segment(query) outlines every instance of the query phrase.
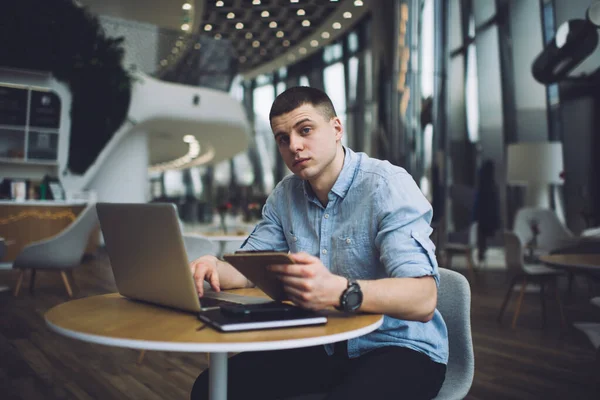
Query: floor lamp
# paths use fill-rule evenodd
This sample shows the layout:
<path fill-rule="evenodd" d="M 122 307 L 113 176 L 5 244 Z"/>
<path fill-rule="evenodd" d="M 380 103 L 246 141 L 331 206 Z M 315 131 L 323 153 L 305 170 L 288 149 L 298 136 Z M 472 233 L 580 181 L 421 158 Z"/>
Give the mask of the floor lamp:
<path fill-rule="evenodd" d="M 507 150 L 507 183 L 516 186 L 526 186 L 526 195 L 525 206 L 531 207 L 550 208 L 550 198 L 549 185 L 563 185 L 563 151 L 561 142 L 544 142 L 525 142 L 509 144 Z M 562 202 L 556 194 L 556 190 L 552 190 L 555 201 L 555 211 L 560 219 L 564 222 L 564 213 L 562 207 Z"/>

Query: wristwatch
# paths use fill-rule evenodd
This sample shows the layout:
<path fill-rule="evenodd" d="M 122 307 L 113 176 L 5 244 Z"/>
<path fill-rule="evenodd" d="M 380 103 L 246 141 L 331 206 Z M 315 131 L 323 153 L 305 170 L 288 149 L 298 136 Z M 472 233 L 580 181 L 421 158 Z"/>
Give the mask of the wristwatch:
<path fill-rule="evenodd" d="M 359 285 L 356 281 L 348 279 L 348 284 L 347 288 L 343 291 L 340 297 L 340 302 L 339 306 L 335 306 L 336 310 L 347 312 L 354 312 L 358 310 L 362 304 L 363 298 L 363 294 Z"/>

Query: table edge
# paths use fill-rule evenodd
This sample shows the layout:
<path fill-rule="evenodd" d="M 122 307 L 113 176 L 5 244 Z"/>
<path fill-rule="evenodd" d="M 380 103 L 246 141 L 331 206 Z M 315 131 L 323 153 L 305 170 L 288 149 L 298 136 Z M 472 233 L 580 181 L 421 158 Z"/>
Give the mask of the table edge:
<path fill-rule="evenodd" d="M 224 343 L 210 342 L 204 343 L 152 341 L 148 340 L 115 338 L 93 334 L 80 332 L 64 328 L 54 324 L 44 317 L 45 321 L 50 330 L 67 337 L 91 343 L 117 347 L 161 351 L 194 352 L 233 352 L 278 350 L 308 347 L 333 343 L 358 337 L 376 330 L 383 322 L 384 316 L 382 315 L 376 322 L 361 328 L 347 332 L 333 334 L 325 336 L 297 339 L 258 342 Z"/>

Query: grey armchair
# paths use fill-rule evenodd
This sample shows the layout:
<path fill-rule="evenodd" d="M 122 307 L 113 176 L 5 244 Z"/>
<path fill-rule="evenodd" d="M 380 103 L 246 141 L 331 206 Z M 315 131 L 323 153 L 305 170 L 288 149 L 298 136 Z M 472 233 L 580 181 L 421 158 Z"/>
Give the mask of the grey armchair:
<path fill-rule="evenodd" d="M 58 234 L 50 238 L 29 244 L 17 256 L 13 263 L 13 268 L 21 270 L 14 291 L 14 296 L 18 296 L 26 270 L 31 270 L 30 291 L 34 288 L 36 271 L 40 269 L 60 272 L 68 296 L 72 297 L 73 293 L 66 272 L 80 265 L 81 261 L 91 233 L 98 223 L 95 204 L 89 204 L 68 227 Z"/>

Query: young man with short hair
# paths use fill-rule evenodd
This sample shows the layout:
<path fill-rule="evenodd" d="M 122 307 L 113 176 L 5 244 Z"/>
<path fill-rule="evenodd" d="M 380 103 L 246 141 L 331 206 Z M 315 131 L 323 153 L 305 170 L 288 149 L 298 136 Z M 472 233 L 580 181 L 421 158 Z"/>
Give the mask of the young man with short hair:
<path fill-rule="evenodd" d="M 412 178 L 404 169 L 341 146 L 343 127 L 328 96 L 320 90 L 306 87 L 293 87 L 276 97 L 270 112 L 270 124 L 281 156 L 293 174 L 283 179 L 268 198 L 263 210 L 263 218 L 242 246 L 243 250 L 262 250 L 289 251 L 296 264 L 270 266 L 280 277 L 290 300 L 306 309 L 319 310 L 334 306 L 349 312 L 369 312 L 385 314 L 383 325 L 375 331 L 358 338 L 331 345 L 289 350 L 241 353 L 229 359 L 229 399 L 253 398 L 268 399 L 284 398 L 306 393 L 325 392 L 328 399 L 429 399 L 436 396 L 444 380 L 448 355 L 447 329 L 441 315 L 436 309 L 439 276 L 433 243 L 429 240 L 432 209 Z M 199 294 L 203 293 L 202 282 L 207 279 L 214 290 L 248 287 L 252 284 L 230 265 L 211 256 L 204 256 L 192 262 L 191 267 Z M 205 398 L 208 388 L 208 370 L 199 376 L 192 391 L 192 399 Z M 358 292 L 363 296 L 350 296 Z"/>

